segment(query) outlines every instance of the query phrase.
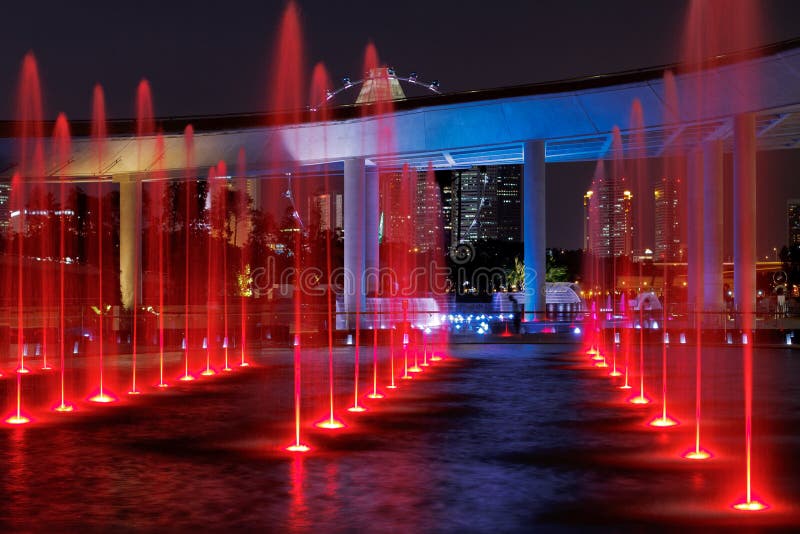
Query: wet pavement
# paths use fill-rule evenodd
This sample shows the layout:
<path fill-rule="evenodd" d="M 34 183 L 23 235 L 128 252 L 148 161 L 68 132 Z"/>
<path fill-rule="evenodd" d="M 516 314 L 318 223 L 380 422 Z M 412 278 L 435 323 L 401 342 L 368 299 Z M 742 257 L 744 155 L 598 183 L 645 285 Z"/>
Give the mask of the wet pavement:
<path fill-rule="evenodd" d="M 282 450 L 293 441 L 291 350 L 267 349 L 252 355 L 253 367 L 185 384 L 174 381 L 164 392 L 153 387 L 153 369 L 140 375 L 143 394 L 105 407 L 78 401 L 75 414 L 51 414 L 45 409 L 57 399 L 57 370 L 25 377 L 25 404 L 36 422 L 23 428 L 1 428 L 0 525 L 4 531 L 110 531 L 445 532 L 606 531 L 743 526 L 789 530 L 798 523 L 798 425 L 800 421 L 800 357 L 789 349 L 755 349 L 753 488 L 772 507 L 767 512 L 747 513 L 732 511 L 729 506 L 744 493 L 744 431 L 740 348 L 716 347 L 704 351 L 703 394 L 703 445 L 716 455 L 707 462 L 691 462 L 679 456 L 694 443 L 694 350 L 690 346 L 669 349 L 669 412 L 683 424 L 667 430 L 654 430 L 645 423 L 661 411 L 658 402 L 640 408 L 626 403 L 626 393 L 573 345 L 453 345 L 445 359 L 379 400 L 362 400 L 369 411 L 354 415 L 342 410 L 352 402 L 352 348 L 336 348 L 336 403 L 348 428 L 336 431 L 318 430 L 311 423 L 324 417 L 327 409 L 327 351 L 316 349 L 303 352 L 303 438 L 314 450 L 302 456 Z M 661 397 L 661 348 L 646 347 L 645 390 L 656 401 Z M 108 388 L 124 391 L 128 360 L 111 358 Z M 361 394 L 370 392 L 372 347 L 361 348 Z M 70 392 L 83 398 L 92 390 L 88 380 L 71 380 Z M 0 381 L 10 412 L 14 398 L 14 378 Z M 72 376 L 91 375 L 92 360 L 72 364 Z M 168 377 L 180 374 L 180 354 L 171 354 L 167 361 Z M 631 382 L 638 387 L 638 350 L 630 350 Z M 385 376 L 387 352 L 381 348 L 381 373 Z"/>

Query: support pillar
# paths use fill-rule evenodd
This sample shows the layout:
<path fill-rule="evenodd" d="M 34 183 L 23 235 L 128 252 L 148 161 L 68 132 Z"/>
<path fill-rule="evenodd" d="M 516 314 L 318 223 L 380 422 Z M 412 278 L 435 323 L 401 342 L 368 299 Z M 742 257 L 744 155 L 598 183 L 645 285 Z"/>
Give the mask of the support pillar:
<path fill-rule="evenodd" d="M 127 310 L 133 309 L 134 299 L 141 303 L 142 295 L 141 254 L 141 227 L 142 187 L 141 182 L 133 177 L 129 177 L 123 181 L 119 181 L 120 193 L 120 286 L 122 306 Z"/>
<path fill-rule="evenodd" d="M 704 191 L 703 174 L 703 152 L 699 149 L 692 149 L 687 156 L 687 250 L 688 254 L 687 265 L 688 310 L 690 313 L 702 311 L 703 307 L 703 277 L 704 245 L 703 233 L 704 209 L 703 195 Z"/>
<path fill-rule="evenodd" d="M 536 318 L 531 312 L 544 312 L 546 308 L 545 285 L 546 266 L 545 215 L 545 141 L 529 141 L 524 144 L 524 158 L 522 192 L 522 232 L 524 252 L 525 278 L 525 321 Z"/>
<path fill-rule="evenodd" d="M 733 188 L 734 270 L 734 298 L 737 309 L 745 314 L 742 318 L 744 330 L 749 331 L 752 326 L 752 316 L 748 314 L 755 310 L 756 294 L 756 244 L 755 240 L 756 214 L 756 153 L 755 118 L 753 114 L 742 114 L 734 118 Z"/>
<path fill-rule="evenodd" d="M 702 214 L 703 254 L 703 279 L 704 311 L 716 313 L 724 312 L 723 281 L 723 151 L 722 141 L 710 141 L 703 146 L 703 210 Z M 711 324 L 719 324 L 719 317 L 709 315 L 708 319 Z"/>
<path fill-rule="evenodd" d="M 379 175 L 377 166 L 370 166 L 366 168 L 365 183 L 364 221 L 365 235 L 365 269 L 369 274 L 366 280 L 366 294 L 371 295 L 379 291 L 378 283 L 379 255 L 379 232 L 380 218 L 379 195 Z"/>
<path fill-rule="evenodd" d="M 364 309 L 365 299 L 363 284 L 363 275 L 365 268 L 365 219 L 364 215 L 365 197 L 365 162 L 363 158 L 352 158 L 344 161 L 344 268 L 345 272 L 344 289 L 344 302 L 348 328 L 355 328 L 356 322 L 355 313 Z"/>

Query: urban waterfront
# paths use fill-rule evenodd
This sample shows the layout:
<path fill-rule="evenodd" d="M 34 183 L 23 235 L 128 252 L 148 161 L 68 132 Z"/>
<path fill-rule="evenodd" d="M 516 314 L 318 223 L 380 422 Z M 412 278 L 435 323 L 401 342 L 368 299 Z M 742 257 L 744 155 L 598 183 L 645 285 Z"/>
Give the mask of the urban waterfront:
<path fill-rule="evenodd" d="M 0 85 L 0 197 L 0 446 L 5 497 L 0 504 L 3 531 L 329 531 L 490 532 L 712 529 L 789 530 L 797 524 L 798 352 L 800 345 L 800 199 L 800 7 L 792 2 L 689 0 L 632 6 L 625 0 L 561 4 L 440 2 L 402 8 L 301 2 L 250 5 L 234 0 L 228 4 L 159 5 L 9 6 L 0 65 L 9 83 Z M 502 28 L 503 38 L 465 39 L 464 29 Z M 97 31 L 113 19 L 117 25 L 98 42 Z"/>

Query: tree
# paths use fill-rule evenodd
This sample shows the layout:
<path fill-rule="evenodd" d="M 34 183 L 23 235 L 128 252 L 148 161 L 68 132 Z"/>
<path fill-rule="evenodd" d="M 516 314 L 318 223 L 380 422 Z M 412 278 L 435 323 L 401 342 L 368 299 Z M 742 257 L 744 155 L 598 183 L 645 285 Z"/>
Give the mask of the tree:
<path fill-rule="evenodd" d="M 506 282 L 511 289 L 522 290 L 524 289 L 524 280 L 525 276 L 524 269 L 524 264 L 518 257 L 514 257 L 514 267 L 506 271 Z"/>
<path fill-rule="evenodd" d="M 547 255 L 545 282 L 564 282 L 568 281 L 567 274 L 567 267 L 562 265 L 557 265 L 552 255 Z"/>

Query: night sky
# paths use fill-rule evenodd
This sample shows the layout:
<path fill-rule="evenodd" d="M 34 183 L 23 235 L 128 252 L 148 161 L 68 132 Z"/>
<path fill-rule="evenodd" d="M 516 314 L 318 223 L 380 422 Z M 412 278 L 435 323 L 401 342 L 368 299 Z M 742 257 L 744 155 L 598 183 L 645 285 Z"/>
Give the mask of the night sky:
<path fill-rule="evenodd" d="M 537 1 L 411 0 L 400 2 L 350 0 L 337 2 L 304 0 L 300 2 L 309 68 L 315 61 L 324 61 L 335 80 L 347 75 L 359 78 L 364 46 L 373 39 L 382 60 L 403 75 L 416 70 L 423 79 L 440 79 L 442 91 L 457 91 L 560 79 L 677 62 L 687 2 L 676 0 Z M 157 115 L 228 113 L 256 111 L 266 108 L 271 50 L 284 0 L 167 2 L 166 1 L 106 2 L 8 2 L 3 7 L 3 28 L 0 43 L 0 118 L 12 118 L 16 79 L 21 58 L 27 50 L 35 51 L 43 79 L 46 114 L 51 117 L 63 110 L 72 118 L 89 117 L 91 88 L 97 81 L 105 86 L 110 117 L 133 116 L 135 86 L 142 76 L 151 80 Z M 763 255 L 785 240 L 785 197 L 800 197 L 800 150 L 763 154 L 760 160 L 758 251 Z M 578 248 L 582 244 L 581 197 L 590 180 L 593 164 L 550 164 L 548 186 L 548 246 Z M 763 0 L 762 34 L 755 45 L 800 37 L 800 2 L 793 0 Z"/>

